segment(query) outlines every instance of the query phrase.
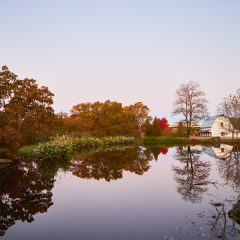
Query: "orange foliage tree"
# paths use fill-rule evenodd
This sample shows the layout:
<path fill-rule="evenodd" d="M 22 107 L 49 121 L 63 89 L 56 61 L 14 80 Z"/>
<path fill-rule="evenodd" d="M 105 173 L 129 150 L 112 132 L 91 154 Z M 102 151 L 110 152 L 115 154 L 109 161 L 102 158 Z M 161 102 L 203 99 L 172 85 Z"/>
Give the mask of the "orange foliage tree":
<path fill-rule="evenodd" d="M 147 106 L 146 106 L 141 103 L 136 103 L 132 105 L 123 107 L 121 103 L 109 100 L 102 103 L 98 101 L 93 103 L 84 103 L 78 104 L 73 107 L 71 111 L 70 121 L 76 126 L 74 131 L 78 134 L 85 136 L 94 136 L 98 137 L 107 136 L 117 136 L 121 135 L 130 136 L 138 136 L 140 133 L 140 128 L 141 124 L 149 118 L 148 114 L 149 110 Z"/>
<path fill-rule="evenodd" d="M 54 112 L 52 107 L 54 94 L 50 92 L 47 87 L 39 87 L 35 80 L 26 78 L 23 80 L 18 79 L 16 75 L 10 71 L 5 65 L 0 72 L 0 114 L 1 118 L 0 123 L 0 127 L 3 127 L 7 125 L 13 127 L 19 131 L 22 135 L 25 143 L 31 143 L 36 142 L 45 138 L 51 128 L 53 124 L 54 116 Z"/>

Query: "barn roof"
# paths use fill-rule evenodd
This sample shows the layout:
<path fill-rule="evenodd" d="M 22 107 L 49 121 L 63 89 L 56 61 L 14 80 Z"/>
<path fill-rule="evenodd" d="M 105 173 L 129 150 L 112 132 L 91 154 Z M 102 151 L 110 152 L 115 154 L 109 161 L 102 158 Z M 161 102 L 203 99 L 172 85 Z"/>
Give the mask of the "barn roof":
<path fill-rule="evenodd" d="M 214 122 L 218 116 L 212 116 L 214 117 L 209 117 L 203 120 L 202 125 L 201 123 L 201 128 L 211 128 Z"/>

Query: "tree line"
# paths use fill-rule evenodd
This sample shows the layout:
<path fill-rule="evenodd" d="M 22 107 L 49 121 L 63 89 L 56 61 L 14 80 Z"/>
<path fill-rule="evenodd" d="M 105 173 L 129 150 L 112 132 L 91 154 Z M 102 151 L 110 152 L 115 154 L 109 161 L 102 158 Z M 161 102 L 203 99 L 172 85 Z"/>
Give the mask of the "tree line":
<path fill-rule="evenodd" d="M 0 72 L 0 157 L 6 155 L 6 151 L 16 152 L 20 145 L 34 144 L 46 140 L 51 136 L 67 134 L 83 137 L 127 136 L 137 137 L 141 135 L 141 127 L 146 121 L 152 119 L 149 115 L 150 110 L 147 106 L 140 102 L 135 103 L 128 106 L 123 106 L 121 102 L 111 101 L 88 103 L 81 103 L 72 107 L 70 114 L 64 113 L 60 113 L 56 114 L 52 106 L 54 94 L 45 86 L 39 86 L 35 80 L 29 78 L 19 79 L 17 75 L 9 70 L 8 66 L 3 66 Z"/>
<path fill-rule="evenodd" d="M 45 86 L 39 86 L 36 80 L 29 78 L 19 79 L 17 75 L 9 70 L 8 66 L 3 66 L 0 71 L 0 156 L 4 155 L 7 149 L 16 152 L 20 145 L 34 144 L 46 140 L 51 136 L 68 134 L 81 137 L 129 136 L 138 137 L 143 135 L 148 136 L 158 136 L 171 134 L 168 122 L 166 118 L 156 118 L 152 119 L 149 114 L 150 110 L 149 107 L 140 102 L 125 106 L 118 102 L 108 100 L 104 102 L 82 103 L 73 106 L 69 114 L 65 113 L 55 113 L 53 107 L 53 100 L 54 94 Z M 199 83 L 191 81 L 187 83 L 184 83 L 177 89 L 174 104 L 173 115 L 182 115 L 183 117 L 176 134 L 189 137 L 192 132 L 192 126 L 208 115 L 206 94 L 200 88 Z M 219 105 L 218 112 L 225 115 L 230 118 L 235 129 L 239 129 L 240 111 L 240 89 L 226 98 Z"/>

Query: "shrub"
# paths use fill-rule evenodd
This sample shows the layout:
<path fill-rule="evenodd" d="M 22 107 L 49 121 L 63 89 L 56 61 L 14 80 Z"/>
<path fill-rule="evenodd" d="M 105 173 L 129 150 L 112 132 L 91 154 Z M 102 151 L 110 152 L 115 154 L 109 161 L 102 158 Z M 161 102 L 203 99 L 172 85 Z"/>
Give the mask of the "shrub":
<path fill-rule="evenodd" d="M 122 145 L 126 145 L 134 143 L 135 139 L 131 137 L 126 137 L 122 136 L 118 137 L 112 137 L 97 139 L 99 138 L 80 138 L 68 136 L 63 136 L 59 137 L 54 137 L 51 141 L 39 144 L 35 151 L 35 155 L 41 160 L 59 159 L 63 160 L 65 159 L 69 159 L 75 151 L 86 149 L 95 149 L 101 147 L 106 147 Z"/>

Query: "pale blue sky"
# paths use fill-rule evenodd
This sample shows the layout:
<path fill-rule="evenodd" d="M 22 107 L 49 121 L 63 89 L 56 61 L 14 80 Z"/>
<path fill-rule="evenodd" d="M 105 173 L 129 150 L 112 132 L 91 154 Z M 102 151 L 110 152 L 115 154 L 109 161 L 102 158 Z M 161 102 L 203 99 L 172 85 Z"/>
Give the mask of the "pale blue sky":
<path fill-rule="evenodd" d="M 166 116 L 172 123 L 177 119 L 171 117 L 172 106 L 175 91 L 181 83 L 191 80 L 199 81 L 210 102 L 209 107 L 210 114 L 214 114 L 217 105 L 223 98 L 240 87 L 240 0 L 144 0 L 87 0 L 83 1 L 65 0 L 43 0 L 39 1 L 13 0 L 2 1 L 0 3 L 0 65 L 6 65 L 20 77 L 31 77 L 36 79 L 40 85 L 47 85 L 55 95 L 55 102 L 54 107 L 56 111 L 68 111 L 76 103 L 99 100 L 103 101 L 108 99 L 122 102 L 126 105 L 139 101 L 143 102 L 151 108 L 151 114 L 161 117 Z"/>

